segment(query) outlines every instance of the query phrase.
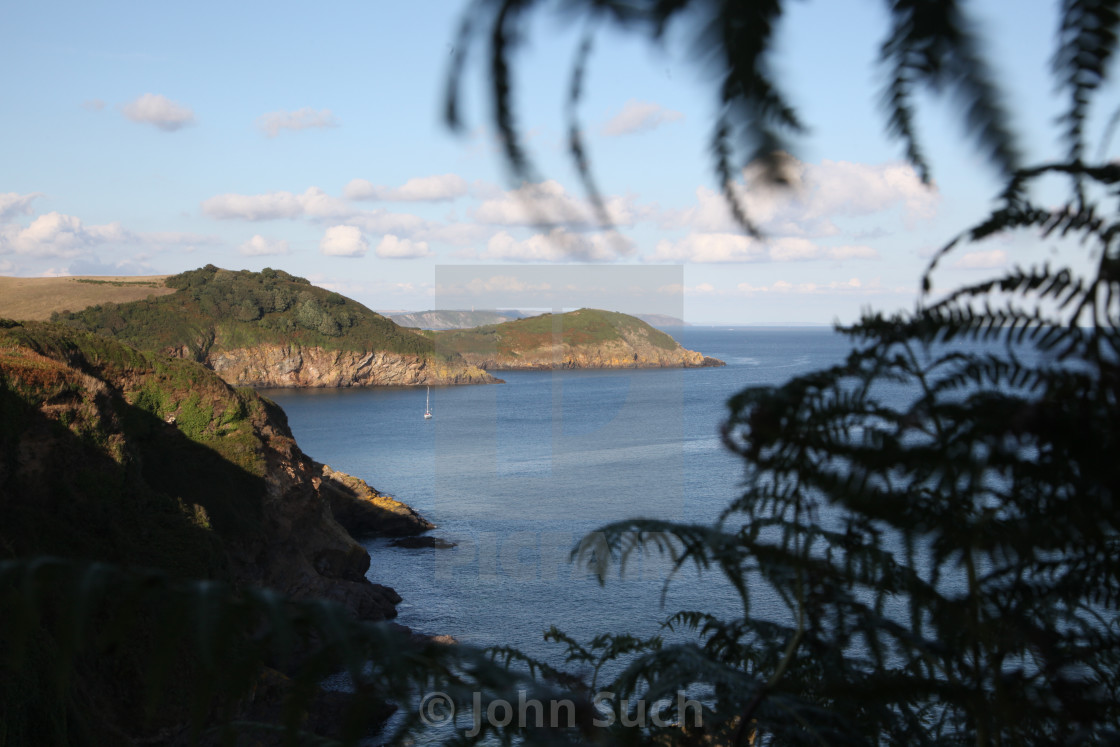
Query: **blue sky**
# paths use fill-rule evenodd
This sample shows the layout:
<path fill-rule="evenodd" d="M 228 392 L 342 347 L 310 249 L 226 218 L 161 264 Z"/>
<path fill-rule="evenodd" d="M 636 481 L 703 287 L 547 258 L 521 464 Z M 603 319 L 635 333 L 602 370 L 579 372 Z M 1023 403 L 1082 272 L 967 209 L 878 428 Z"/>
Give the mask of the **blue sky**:
<path fill-rule="evenodd" d="M 609 33 L 598 35 L 581 112 L 594 168 L 618 231 L 610 236 L 594 222 L 563 144 L 566 77 L 580 31 L 546 15 L 537 18 L 516 70 L 521 123 L 541 174 L 540 184 L 512 185 L 504 176 L 487 116 L 484 69 L 474 60 L 465 72 L 467 132 L 455 137 L 441 124 L 440 112 L 461 1 L 424 0 L 408 3 L 71 3 L 43 1 L 0 6 L 0 65 L 6 72 L 0 106 L 0 275 L 175 273 L 210 263 L 233 269 L 281 268 L 352 296 L 378 310 L 418 310 L 435 306 L 436 267 L 475 265 L 481 275 L 508 276 L 518 268 L 590 262 L 614 266 L 683 265 L 683 310 L 688 321 L 764 324 L 852 322 L 862 308 L 910 308 L 929 254 L 986 211 L 1000 184 L 962 133 L 951 102 L 923 95 L 919 125 L 934 168 L 935 187 L 925 188 L 884 133 L 874 56 L 886 28 L 881 4 L 868 0 L 791 2 L 781 28 L 776 69 L 811 132 L 797 141 L 789 165 L 801 186 L 794 194 L 752 188 L 744 198 L 768 235 L 765 243 L 746 238 L 729 219 L 709 167 L 707 148 L 713 94 L 703 71 L 690 63 L 683 35 L 670 36 L 663 50 Z M 1054 121 L 1062 106 L 1047 71 L 1057 10 L 1050 1 L 977 2 L 976 13 L 1031 162 L 1058 157 L 1062 151 Z M 936 276 L 937 287 L 953 287 L 1014 263 L 1029 264 L 1049 257 L 1054 248 L 1029 236 L 963 248 Z M 567 217 L 548 232 L 533 225 L 527 199 Z M 1098 112 L 1089 139 L 1095 144 L 1111 111 Z"/>

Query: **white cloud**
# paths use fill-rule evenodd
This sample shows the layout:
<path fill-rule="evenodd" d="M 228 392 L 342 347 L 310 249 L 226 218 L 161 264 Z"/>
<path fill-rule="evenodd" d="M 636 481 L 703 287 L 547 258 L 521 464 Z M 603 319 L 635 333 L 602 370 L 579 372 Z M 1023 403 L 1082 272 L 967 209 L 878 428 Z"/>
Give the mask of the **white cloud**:
<path fill-rule="evenodd" d="M 320 218 L 343 218 L 353 214 L 354 210 L 341 199 L 329 195 L 317 187 L 310 187 L 302 194 L 298 195 L 285 191 L 254 195 L 224 194 L 209 198 L 201 204 L 202 211 L 210 217 L 218 219 L 238 219 L 256 221 L 305 216 Z"/>
<path fill-rule="evenodd" d="M 381 209 L 356 212 L 348 217 L 348 223 L 359 226 L 368 233 L 381 234 L 410 235 L 420 231 L 428 225 L 425 220 L 413 214 L 389 212 Z"/>
<path fill-rule="evenodd" d="M 805 173 L 805 182 L 814 193 L 809 216 L 834 214 L 865 215 L 876 213 L 901 202 L 911 218 L 933 218 L 939 198 L 934 188 L 924 185 L 911 165 L 899 162 L 874 166 L 848 162 L 824 160 L 819 166 L 808 166 Z"/>
<path fill-rule="evenodd" d="M 358 227 L 350 225 L 339 225 L 328 228 L 320 242 L 320 251 L 326 256 L 363 257 L 367 252 L 369 247 Z"/>
<path fill-rule="evenodd" d="M 5 226 L 0 231 L 0 252 L 8 251 L 41 257 L 74 257 L 86 252 L 95 246 L 109 242 L 130 243 L 136 241 L 136 236 L 125 230 L 119 223 L 85 226 L 78 217 L 52 212 L 37 217 L 25 228 L 13 225 Z"/>
<path fill-rule="evenodd" d="M 749 218 L 770 235 L 819 237 L 839 233 L 834 220 L 879 215 L 902 206 L 907 220 L 933 218 L 940 198 L 935 189 L 925 186 L 910 165 L 901 163 L 872 165 L 824 160 L 819 164 L 808 164 L 786 156 L 782 169 L 790 185 L 785 188 L 770 185 L 763 180 L 760 166 L 753 165 L 744 170 L 745 183 L 736 183 L 734 189 Z M 692 208 L 664 212 L 661 217 L 662 227 L 710 232 L 738 232 L 742 229 L 734 219 L 723 195 L 711 189 L 701 187 L 697 189 L 697 204 Z"/>
<path fill-rule="evenodd" d="M 382 188 L 378 187 L 366 179 L 354 178 L 344 187 L 343 192 L 344 197 L 353 200 L 370 200 L 377 199 L 377 191 Z"/>
<path fill-rule="evenodd" d="M 416 232 L 416 236 L 427 241 L 444 243 L 462 247 L 476 245 L 486 240 L 493 232 L 492 228 L 471 223 L 447 223 L 449 224 L 429 225 Z"/>
<path fill-rule="evenodd" d="M 401 239 L 392 234 L 386 234 L 381 240 L 375 250 L 376 255 L 383 258 L 395 258 L 399 259 L 418 258 L 432 256 L 425 241 L 412 241 L 408 239 Z"/>
<path fill-rule="evenodd" d="M 739 283 L 734 289 L 737 294 L 750 296 L 762 294 L 806 295 L 822 295 L 877 296 L 887 295 L 904 296 L 913 296 L 916 288 L 908 286 L 897 286 L 891 287 L 883 285 L 878 277 L 868 281 L 863 281 L 856 277 L 852 277 L 846 280 L 839 280 L 817 283 L 812 282 L 794 283 L 780 279 L 768 286 L 753 286 L 748 283 Z"/>
<path fill-rule="evenodd" d="M 536 234 L 524 240 L 518 240 L 503 230 L 490 239 L 485 250 L 479 258 L 509 261 L 552 262 L 581 261 L 585 262 L 610 261 L 633 254 L 634 246 L 628 239 L 614 232 L 589 234 L 573 233 L 557 226 L 547 234 Z"/>
<path fill-rule="evenodd" d="M 477 178 L 470 186 L 470 195 L 478 199 L 488 199 L 501 197 L 504 191 L 500 186 L 491 182 Z"/>
<path fill-rule="evenodd" d="M 602 128 L 602 134 L 608 136 L 615 136 L 652 130 L 664 123 L 683 119 L 684 115 L 677 111 L 671 110 L 651 102 L 646 102 L 630 99 L 620 111 L 604 124 Z"/>
<path fill-rule="evenodd" d="M 953 263 L 952 267 L 959 269 L 977 270 L 982 269 L 994 269 L 1006 266 L 1008 262 L 1008 255 L 1006 251 L 1001 249 L 971 252 L 961 256 Z"/>
<path fill-rule="evenodd" d="M 222 194 L 205 200 L 201 205 L 202 211 L 210 217 L 220 219 L 241 219 L 253 221 L 299 217 L 303 212 L 303 207 L 298 197 L 290 192 L 274 192 L 261 195 Z"/>
<path fill-rule="evenodd" d="M 344 200 L 329 195 L 317 187 L 310 187 L 301 195 L 297 198 L 303 208 L 304 214 L 313 218 L 342 218 L 353 214 L 353 209 Z"/>
<path fill-rule="evenodd" d="M 754 285 L 749 282 L 741 282 L 730 288 L 718 288 L 710 283 L 702 283 L 695 286 L 689 286 L 684 289 L 686 296 L 708 296 L 725 297 L 771 295 L 844 295 L 875 296 L 888 294 L 895 295 L 913 295 L 914 287 L 886 287 L 877 278 L 866 282 L 854 276 L 846 280 L 836 280 L 825 282 L 804 282 L 796 283 L 783 280 L 777 280 L 768 285 Z"/>
<path fill-rule="evenodd" d="M 106 104 L 103 100 L 95 98 L 83 101 L 81 105 L 84 110 L 97 112 L 103 110 Z"/>
<path fill-rule="evenodd" d="M 858 291 L 863 288 L 862 282 L 857 278 L 851 278 L 846 281 L 832 281 L 828 283 L 792 283 L 785 281 L 777 281 L 770 286 L 769 291 L 781 293 L 812 294 L 832 292 Z"/>
<path fill-rule="evenodd" d="M 13 192 L 11 193 L 0 193 L 0 223 L 4 223 L 19 215 L 30 215 L 32 212 L 32 204 L 35 199 L 44 196 L 40 193 L 32 193 L 25 195 L 21 195 Z"/>
<path fill-rule="evenodd" d="M 653 254 L 648 259 L 654 262 L 690 262 L 701 263 L 724 262 L 758 262 L 767 261 L 768 254 L 764 245 L 746 235 L 729 233 L 695 233 L 675 242 L 664 240 L 659 241 Z"/>
<path fill-rule="evenodd" d="M 305 107 L 294 111 L 281 110 L 264 114 L 258 118 L 257 125 L 268 137 L 274 138 L 283 130 L 299 131 L 316 128 L 321 129 L 337 127 L 338 123 L 329 109 L 315 110 L 309 107 Z"/>
<path fill-rule="evenodd" d="M 437 295 L 456 292 L 461 294 L 464 290 L 474 295 L 500 293 L 544 292 L 551 290 L 551 286 L 548 282 L 536 283 L 531 283 L 515 276 L 503 275 L 497 275 L 487 278 L 474 278 L 462 286 L 436 286 Z"/>
<path fill-rule="evenodd" d="M 444 174 L 410 179 L 401 187 L 387 187 L 375 185 L 364 179 L 354 179 L 346 185 L 343 192 L 344 196 L 353 200 L 418 201 L 448 201 L 467 194 L 469 188 L 467 182 L 461 177 L 455 174 Z"/>
<path fill-rule="evenodd" d="M 262 195 L 221 194 L 206 200 L 201 204 L 202 211 L 210 217 L 220 219 L 241 219 L 253 221 L 297 217 L 303 213 L 303 208 L 297 196 L 289 192 L 274 192 Z"/>
<path fill-rule="evenodd" d="M 240 254 L 247 256 L 261 256 L 289 254 L 289 243 L 285 240 L 274 240 L 268 239 L 257 233 L 244 243 L 240 245 L 239 250 Z"/>
<path fill-rule="evenodd" d="M 194 114 L 192 110 L 161 95 L 147 93 L 134 100 L 121 106 L 121 112 L 132 122 L 151 124 L 162 130 L 169 132 L 175 131 L 194 123 Z"/>
<path fill-rule="evenodd" d="M 732 233 L 693 233 L 676 242 L 661 240 L 656 246 L 653 254 L 645 259 L 654 262 L 733 263 L 752 262 L 782 262 L 824 260 L 840 261 L 850 259 L 876 259 L 880 256 L 872 247 L 854 245 L 834 247 L 822 246 L 802 237 L 783 237 L 764 242 L 742 234 Z"/>
<path fill-rule="evenodd" d="M 515 190 L 484 201 L 473 213 L 474 219 L 483 223 L 512 226 L 536 225 L 544 221 L 564 224 L 570 227 L 597 227 L 599 223 L 592 205 L 587 201 L 569 195 L 559 183 L 552 179 L 538 184 L 525 184 Z M 612 224 L 620 226 L 632 225 L 639 212 L 632 204 L 632 200 L 616 197 L 609 197 L 604 200 L 604 206 Z"/>

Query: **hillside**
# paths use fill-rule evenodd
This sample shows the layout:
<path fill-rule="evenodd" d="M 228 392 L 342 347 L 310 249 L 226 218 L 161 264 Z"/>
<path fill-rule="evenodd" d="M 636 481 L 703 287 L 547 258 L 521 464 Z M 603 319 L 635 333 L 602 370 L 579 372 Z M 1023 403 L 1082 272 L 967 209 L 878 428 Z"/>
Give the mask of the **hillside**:
<path fill-rule="evenodd" d="M 47 321 L 53 312 L 80 310 L 93 305 L 108 303 L 124 303 L 173 293 L 175 289 L 164 286 L 165 276 L 121 276 L 34 278 L 0 277 L 0 318 Z"/>
<path fill-rule="evenodd" d="M 143 350 L 151 350 L 204 363 L 233 385 L 284 387 L 324 387 L 386 385 L 402 386 L 489 383 L 495 379 L 452 355 L 437 354 L 430 339 L 401 327 L 355 301 L 278 270 L 232 272 L 209 266 L 166 278 L 165 283 L 174 293 L 126 303 L 103 303 L 79 311 L 56 314 L 51 318 L 69 326 L 116 339 Z"/>
<path fill-rule="evenodd" d="M 394 322 L 402 326 L 430 330 L 465 329 L 491 324 L 497 324 L 524 317 L 521 312 L 515 311 L 433 310 L 429 311 L 394 313 L 388 315 Z"/>
<path fill-rule="evenodd" d="M 421 533 L 432 526 L 405 506 L 377 493 L 362 481 L 315 462 L 298 449 L 281 408 L 248 389 L 234 389 L 198 363 L 141 352 L 109 339 L 54 324 L 0 320 L 0 559 L 46 555 L 161 569 L 174 578 L 218 579 L 236 587 L 267 586 L 294 599 L 333 599 L 361 620 L 394 618 L 398 594 L 365 578 L 371 558 L 334 516 L 367 533 L 403 536 Z M 141 641 L 81 665 L 79 692 L 99 693 L 100 700 L 69 706 L 110 730 L 113 744 L 145 722 L 135 692 L 150 654 Z M 19 724 L 34 724 L 38 706 L 23 697 L 23 689 L 34 692 L 39 683 L 14 679 L 0 676 L 0 720 L 18 744 Z M 36 637 L 31 655 L 49 660 L 57 642 Z M 181 707 L 162 710 L 154 723 L 185 718 Z M 189 679 L 190 662 L 177 662 L 177 678 Z M 5 639 L 0 635 L 0 661 Z"/>
<path fill-rule="evenodd" d="M 437 350 L 458 355 L 464 360 L 483 369 L 619 368 L 696 367 L 724 365 L 721 361 L 685 349 L 669 335 L 634 317 L 619 313 L 592 309 L 582 309 L 564 314 L 548 314 L 472 329 L 428 333 L 435 340 Z"/>

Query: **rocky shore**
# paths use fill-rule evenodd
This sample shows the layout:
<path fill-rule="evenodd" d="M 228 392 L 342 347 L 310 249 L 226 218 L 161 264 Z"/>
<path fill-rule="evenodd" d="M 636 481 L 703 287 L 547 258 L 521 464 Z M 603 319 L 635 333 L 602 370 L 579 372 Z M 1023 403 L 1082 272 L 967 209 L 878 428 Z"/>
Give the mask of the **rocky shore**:
<path fill-rule="evenodd" d="M 481 353 L 463 353 L 463 359 L 483 370 L 524 370 L 634 368 L 694 368 L 723 366 L 725 362 L 682 347 L 675 350 L 668 350 L 650 345 L 634 345 L 628 342 L 615 341 L 603 344 L 574 346 L 562 344 L 536 348 L 524 354 L 500 355 Z"/>
<path fill-rule="evenodd" d="M 320 347 L 305 347 L 293 344 L 263 344 L 252 347 L 219 350 L 208 355 L 204 363 L 230 384 L 235 386 L 324 388 L 362 386 L 437 386 L 500 383 L 499 379 L 473 365 L 445 363 L 431 357 L 378 351 L 327 350 Z M 189 357 L 189 351 L 184 348 L 168 351 L 179 357 Z"/>

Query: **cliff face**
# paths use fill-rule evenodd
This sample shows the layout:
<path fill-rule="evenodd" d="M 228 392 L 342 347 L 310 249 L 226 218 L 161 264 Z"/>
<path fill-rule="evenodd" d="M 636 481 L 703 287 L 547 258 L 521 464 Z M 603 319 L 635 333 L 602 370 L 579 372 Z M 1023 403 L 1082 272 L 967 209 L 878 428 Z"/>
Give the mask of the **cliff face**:
<path fill-rule="evenodd" d="M 212 351 L 204 362 L 231 385 L 261 387 L 317 387 L 450 385 L 496 383 L 498 379 L 473 365 L 445 363 L 431 357 L 379 351 L 326 350 L 320 347 L 306 347 L 296 344 L 262 344 L 250 347 Z M 169 351 L 182 358 L 190 354 L 184 347 Z"/>
<path fill-rule="evenodd" d="M 560 344 L 538 347 L 521 354 L 490 355 L 483 353 L 464 353 L 463 358 L 474 365 L 489 370 L 576 368 L 662 368 L 675 367 L 686 368 L 724 365 L 720 360 L 706 357 L 701 353 L 684 349 L 668 350 L 640 343 L 636 344 L 626 341 L 613 341 L 594 345 L 590 344 L 576 345 Z"/>
<path fill-rule="evenodd" d="M 396 617 L 395 605 L 402 600 L 393 589 L 370 582 L 365 576 L 370 564 L 369 554 L 335 519 L 330 500 L 332 480 L 323 478 L 324 466 L 307 457 L 297 446 L 281 409 L 270 403 L 261 408 L 265 414 L 256 425 L 266 463 L 265 486 L 259 528 L 245 541 L 230 543 L 229 551 L 237 580 L 243 583 L 270 587 L 297 599 L 325 598 L 340 602 L 362 619 L 382 620 Z"/>
<path fill-rule="evenodd" d="M 365 579 L 369 555 L 335 519 L 332 506 L 341 490 L 357 501 L 374 491 L 358 479 L 332 470 L 306 456 L 295 443 L 282 409 L 247 389 L 233 389 L 201 364 L 143 353 L 102 337 L 48 323 L 0 323 L 0 556 L 48 554 L 159 567 L 175 575 L 222 579 L 237 585 L 266 585 L 295 598 L 328 598 L 340 602 L 362 618 L 375 621 L 395 617 L 396 592 Z M 431 526 L 408 508 L 387 498 L 386 512 L 365 512 L 367 533 L 415 534 Z"/>

